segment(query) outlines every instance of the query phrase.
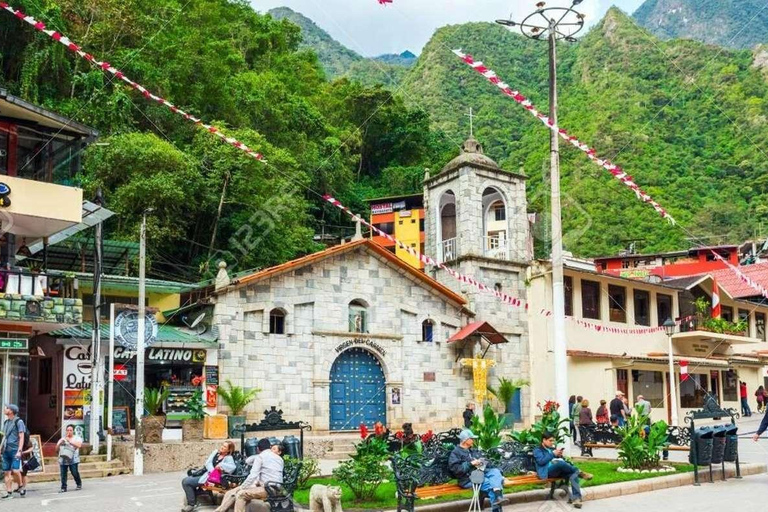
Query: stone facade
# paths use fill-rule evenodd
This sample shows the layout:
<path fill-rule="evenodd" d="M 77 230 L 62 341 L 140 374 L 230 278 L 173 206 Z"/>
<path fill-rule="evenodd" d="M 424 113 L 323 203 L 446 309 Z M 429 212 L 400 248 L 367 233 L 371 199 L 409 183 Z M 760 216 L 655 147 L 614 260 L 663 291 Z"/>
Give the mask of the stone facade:
<path fill-rule="evenodd" d="M 527 301 L 526 275 L 531 257 L 529 253 L 529 229 L 524 175 L 505 171 L 483 153 L 481 145 L 471 138 L 463 144 L 461 155 L 450 162 L 436 175 L 425 179 L 424 188 L 426 254 L 440 256 L 446 265 L 514 297 Z M 428 273 L 437 280 L 467 298 L 469 309 L 477 314 L 477 319 L 487 321 L 508 339 L 509 343 L 492 347 L 486 356 L 495 360 L 497 365 L 489 380 L 492 385 L 498 377 L 530 379 L 528 320 L 525 309 L 512 307 L 500 301 L 490 293 L 480 291 L 469 284 L 460 282 L 444 271 L 432 269 Z M 490 197 L 504 202 L 506 226 L 506 252 L 488 251 Z M 449 256 L 441 246 L 444 238 L 442 209 L 446 203 L 446 196 L 455 206 L 455 252 Z M 522 398 L 522 411 L 526 421 L 530 403 L 529 388 L 524 388 Z"/>
<path fill-rule="evenodd" d="M 446 340 L 471 320 L 459 297 L 429 280 L 413 275 L 417 270 L 403 268 L 405 264 L 367 239 L 323 251 L 307 264 L 297 260 L 277 267 L 278 272 L 266 271 L 245 284 L 236 283 L 219 291 L 215 312 L 215 322 L 220 328 L 220 369 L 222 382 L 229 378 L 234 384 L 262 389 L 248 411 L 252 420 L 260 420 L 260 412 L 274 405 L 283 410 L 287 421 L 307 420 L 316 432 L 328 430 L 330 423 L 330 372 L 335 359 L 348 348 L 360 347 L 371 353 L 382 366 L 386 382 L 386 423 L 397 428 L 404 422 L 412 422 L 417 429 L 442 429 L 459 425 L 465 403 L 472 400 L 472 373 L 455 363 L 457 352 Z M 349 333 L 349 305 L 354 299 L 367 305 L 368 333 Z M 277 308 L 285 313 L 285 334 L 270 334 L 270 311 Z M 434 342 L 422 342 L 422 322 L 427 319 L 434 321 Z M 392 388 L 400 388 L 400 404 L 393 403 Z"/>

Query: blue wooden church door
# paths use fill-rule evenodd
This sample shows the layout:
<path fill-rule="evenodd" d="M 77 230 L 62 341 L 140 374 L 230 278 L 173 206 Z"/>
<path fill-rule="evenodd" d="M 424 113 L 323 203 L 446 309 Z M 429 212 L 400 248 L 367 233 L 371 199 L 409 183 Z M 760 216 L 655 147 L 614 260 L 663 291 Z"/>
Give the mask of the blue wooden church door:
<path fill-rule="evenodd" d="M 384 373 L 378 360 L 367 351 L 361 348 L 352 348 L 341 353 L 332 366 L 330 378 L 330 430 L 355 430 L 363 423 L 370 428 L 377 420 L 386 423 L 386 389 Z"/>

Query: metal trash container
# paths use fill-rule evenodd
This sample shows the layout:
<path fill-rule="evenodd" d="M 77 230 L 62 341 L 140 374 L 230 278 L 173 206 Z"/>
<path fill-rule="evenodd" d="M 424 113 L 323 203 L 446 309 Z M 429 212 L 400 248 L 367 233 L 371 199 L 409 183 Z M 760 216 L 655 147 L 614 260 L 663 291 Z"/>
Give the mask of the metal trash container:
<path fill-rule="evenodd" d="M 281 443 L 280 439 L 276 437 L 272 436 L 271 436 L 268 438 L 270 442 L 270 446 L 273 446 Z"/>
<path fill-rule="evenodd" d="M 713 438 L 712 453 L 711 464 L 720 464 L 723 462 L 726 439 L 726 433 L 727 429 L 725 425 L 718 425 L 713 428 Z"/>
<path fill-rule="evenodd" d="M 729 462 L 736 462 L 738 455 L 738 427 L 735 425 L 727 425 L 726 428 L 725 438 L 724 461 Z"/>
<path fill-rule="evenodd" d="M 712 428 L 706 426 L 695 429 L 691 441 L 691 450 L 689 454 L 689 463 L 701 466 L 706 466 L 711 465 L 713 445 L 713 436 L 714 432 Z M 694 455 L 696 456 L 696 460 L 694 460 Z"/>
<path fill-rule="evenodd" d="M 258 438 L 248 438 L 244 444 L 243 452 L 246 458 L 257 454 Z"/>
<path fill-rule="evenodd" d="M 290 457 L 296 459 L 300 459 L 301 447 L 301 443 L 299 439 L 293 435 L 288 435 L 283 438 L 284 453 Z"/>

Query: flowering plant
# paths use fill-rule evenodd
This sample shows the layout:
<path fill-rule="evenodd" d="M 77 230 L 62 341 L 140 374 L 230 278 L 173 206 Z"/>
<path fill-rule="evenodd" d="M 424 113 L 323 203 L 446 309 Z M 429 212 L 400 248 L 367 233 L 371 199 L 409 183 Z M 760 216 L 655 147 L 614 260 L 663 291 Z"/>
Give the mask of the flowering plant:
<path fill-rule="evenodd" d="M 541 444 L 543 433 L 548 432 L 554 435 L 557 446 L 563 444 L 566 438 L 570 436 L 570 418 L 561 418 L 559 411 L 560 404 L 556 401 L 548 400 L 543 405 L 539 402 L 537 406 L 541 412 L 541 418 L 528 429 L 513 432 L 511 435 L 512 439 L 526 446 L 537 446 Z"/>
<path fill-rule="evenodd" d="M 361 438 L 364 440 L 368 437 L 369 433 L 368 429 L 364 423 L 361 423 L 359 427 L 360 433 Z"/>
<path fill-rule="evenodd" d="M 428 430 L 427 432 L 421 435 L 421 440 L 423 444 L 427 444 L 428 443 L 434 438 L 434 434 L 432 430 Z"/>

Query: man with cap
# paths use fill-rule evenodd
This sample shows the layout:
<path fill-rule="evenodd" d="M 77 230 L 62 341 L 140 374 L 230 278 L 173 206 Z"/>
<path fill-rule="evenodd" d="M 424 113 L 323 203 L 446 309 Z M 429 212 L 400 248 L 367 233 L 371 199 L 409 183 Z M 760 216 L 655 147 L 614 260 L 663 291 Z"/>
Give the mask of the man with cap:
<path fill-rule="evenodd" d="M 8 404 L 5 408 L 4 412 L 6 419 L 2 426 L 3 438 L 0 447 L 0 452 L 2 455 L 2 467 L 4 474 L 5 485 L 7 493 L 2 499 L 11 499 L 13 496 L 13 481 L 16 480 L 20 489 L 22 485 L 21 470 L 21 459 L 25 436 L 28 435 L 24 422 L 18 417 L 19 409 L 15 404 Z"/>
<path fill-rule="evenodd" d="M 234 506 L 236 512 L 245 512 L 250 501 L 258 499 L 263 500 L 268 497 L 264 486 L 268 483 L 282 483 L 284 463 L 281 455 L 283 450 L 281 444 L 272 445 L 267 437 L 259 441 L 257 446 L 258 454 L 250 457 L 245 462 L 251 466 L 250 473 L 240 486 L 227 492 L 224 497 L 222 502 L 215 512 L 226 512 Z"/>
<path fill-rule="evenodd" d="M 626 415 L 625 415 L 623 399 L 624 395 L 623 391 L 617 390 L 614 399 L 610 402 L 609 407 L 611 416 L 616 416 L 618 420 L 618 425 L 622 427 L 625 423 Z"/>
<path fill-rule="evenodd" d="M 470 429 L 463 429 L 459 435 L 460 444 L 455 447 L 450 454 L 448 464 L 450 472 L 458 479 L 458 485 L 463 488 L 471 488 L 472 484 L 470 478 L 471 472 L 484 467 L 485 463 L 480 452 L 474 449 L 474 441 L 477 437 Z M 502 512 L 501 502 L 503 494 L 504 477 L 497 468 L 484 469 L 484 480 L 480 488 L 481 491 L 487 494 L 491 503 L 491 512 Z"/>

